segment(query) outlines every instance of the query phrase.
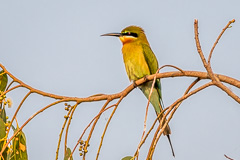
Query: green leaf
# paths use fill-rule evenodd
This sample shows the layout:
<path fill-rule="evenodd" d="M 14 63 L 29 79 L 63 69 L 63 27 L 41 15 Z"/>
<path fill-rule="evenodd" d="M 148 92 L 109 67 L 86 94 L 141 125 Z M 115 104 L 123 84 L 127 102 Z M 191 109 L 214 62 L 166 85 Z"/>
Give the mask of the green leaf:
<path fill-rule="evenodd" d="M 2 74 L 4 71 L 2 71 L 4 70 L 0 71 L 0 91 L 3 91 L 1 92 L 5 91 L 7 85 L 8 79 L 7 74 L 6 73 Z"/>
<path fill-rule="evenodd" d="M 6 114 L 5 107 L 2 108 L 4 109 L 0 109 L 0 118 L 2 118 L 5 124 L 6 122 Z"/>
<path fill-rule="evenodd" d="M 2 118 L 0 118 L 0 141 L 2 142 L 4 137 L 6 136 L 6 129 L 5 124 Z"/>
<path fill-rule="evenodd" d="M 71 154 L 71 149 L 69 148 L 67 148 L 66 153 L 64 157 L 64 160 L 68 160 Z M 71 160 L 73 160 L 72 156 L 70 159 Z"/>
<path fill-rule="evenodd" d="M 121 159 L 122 160 L 134 160 L 132 156 L 127 156 Z"/>
<path fill-rule="evenodd" d="M 25 134 L 21 131 L 13 138 L 12 143 L 13 147 L 12 150 L 13 150 L 11 155 L 11 159 L 9 160 L 28 160 L 27 152 L 26 139 Z M 14 130 L 14 133 L 17 132 L 19 128 L 17 127 L 18 128 Z"/>
<path fill-rule="evenodd" d="M 0 119 L 0 150 L 2 150 L 2 148 L 4 145 L 6 141 L 6 136 L 5 138 L 6 134 L 6 129 L 4 121 L 1 117 Z M 6 149 L 3 153 L 3 156 L 6 160 L 7 154 L 7 147 Z"/>

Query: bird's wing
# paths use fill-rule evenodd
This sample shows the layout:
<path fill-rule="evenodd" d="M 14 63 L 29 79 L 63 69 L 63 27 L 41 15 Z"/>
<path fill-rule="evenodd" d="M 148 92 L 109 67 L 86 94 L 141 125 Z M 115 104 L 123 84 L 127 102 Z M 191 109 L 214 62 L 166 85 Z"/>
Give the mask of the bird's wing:
<path fill-rule="evenodd" d="M 148 45 L 144 44 L 142 45 L 143 49 L 143 52 L 146 62 L 148 65 L 150 72 L 150 74 L 155 74 L 158 69 L 158 63 L 156 57 L 151 49 Z"/>
<path fill-rule="evenodd" d="M 143 47 L 143 51 L 146 62 L 147 63 L 151 74 L 155 74 L 157 72 L 158 68 L 158 63 L 157 59 L 155 55 L 151 49 L 149 45 L 145 44 L 143 44 L 142 47 Z M 155 85 L 155 86 L 157 89 L 160 99 L 161 107 L 163 108 L 162 96 L 161 91 L 161 84 L 159 79 L 157 79 Z"/>

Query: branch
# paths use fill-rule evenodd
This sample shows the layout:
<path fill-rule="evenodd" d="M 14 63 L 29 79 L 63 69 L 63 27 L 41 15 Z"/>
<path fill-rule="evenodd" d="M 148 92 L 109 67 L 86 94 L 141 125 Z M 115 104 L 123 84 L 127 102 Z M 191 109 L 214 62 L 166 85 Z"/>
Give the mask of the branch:
<path fill-rule="evenodd" d="M 99 94 L 88 97 L 83 98 L 75 97 L 70 97 L 57 95 L 50 93 L 44 92 L 29 86 L 21 81 L 15 77 L 9 72 L 8 72 L 2 64 L 0 64 L 0 67 L 12 78 L 16 80 L 21 85 L 17 87 L 23 87 L 28 89 L 38 94 L 51 98 L 60 99 L 64 99 L 65 101 L 66 102 L 75 101 L 79 103 L 82 102 L 89 102 L 106 100 L 110 98 L 111 99 L 117 99 L 121 97 L 122 95 L 126 96 L 129 93 L 136 87 L 132 84 L 130 85 L 121 92 L 114 94 L 109 95 L 103 94 Z M 182 70 L 181 72 L 177 71 L 158 73 L 155 78 L 162 78 L 181 77 L 196 77 L 202 79 L 210 79 L 210 78 L 206 72 L 194 71 L 184 71 Z M 215 74 L 216 77 L 222 82 L 227 83 L 234 86 L 238 88 L 240 88 L 240 81 L 236 79 L 223 75 L 219 74 Z M 155 74 L 148 76 L 140 79 L 134 82 L 138 86 L 148 81 L 150 81 L 154 79 Z"/>
<path fill-rule="evenodd" d="M 50 107 L 62 102 L 64 102 L 64 98 L 63 100 L 60 100 L 52 103 L 43 108 L 31 116 L 18 130 L 18 131 L 15 132 L 11 138 L 9 138 L 5 145 L 3 147 L 0 153 L 1 156 L 2 154 L 8 145 L 15 136 L 21 131 L 22 131 L 23 128 L 36 116 L 42 112 Z"/>
<path fill-rule="evenodd" d="M 230 160 L 235 160 L 229 157 L 225 154 L 224 155 L 225 157 Z"/>
<path fill-rule="evenodd" d="M 162 118 L 162 119 L 166 119 L 166 117 L 171 111 L 171 115 L 170 116 L 164 124 L 163 127 L 161 122 L 158 127 L 158 128 L 155 133 L 151 146 L 149 149 L 148 156 L 147 156 L 150 160 L 153 154 L 157 143 L 161 135 L 167 126 L 172 117 L 175 112 L 177 108 L 177 106 L 173 111 L 173 108 L 184 100 L 193 95 L 209 86 L 213 85 L 213 83 L 211 82 L 208 83 L 192 91 L 187 94 L 186 94 L 177 100 L 171 105 L 169 107 L 167 111 Z M 158 133 L 159 131 L 161 132 L 159 133 Z M 161 129 L 161 131 L 159 130 Z"/>
<path fill-rule="evenodd" d="M 196 18 L 194 22 L 195 40 L 198 52 L 200 56 L 204 66 L 206 69 L 209 75 L 209 76 L 215 85 L 224 91 L 236 101 L 239 103 L 240 103 L 240 98 L 236 95 L 229 89 L 223 84 L 222 84 L 220 79 L 213 73 L 210 62 L 211 57 L 214 49 L 219 40 L 224 32 L 229 26 L 230 24 L 235 22 L 235 20 L 229 21 L 225 28 L 223 30 L 218 37 L 211 50 L 210 55 L 209 53 L 208 64 L 206 61 L 203 53 L 201 47 L 198 35 L 198 21 Z"/>
<path fill-rule="evenodd" d="M 32 92 L 28 92 L 22 100 L 19 105 L 12 118 L 12 119 L 9 124 L 9 128 L 11 127 L 13 122 L 17 115 L 17 114 L 25 100 L 26 100 L 31 93 Z M 10 129 L 7 131 L 6 137 L 7 135 L 7 138 L 10 131 Z"/>
<path fill-rule="evenodd" d="M 214 44 L 210 52 L 208 59 L 208 64 L 210 64 L 210 62 L 212 55 L 213 51 L 215 48 L 218 42 L 222 36 L 223 34 L 226 30 L 227 29 L 228 29 L 231 24 L 235 22 L 235 19 L 234 19 L 230 21 L 229 21 L 227 25 L 225 26 L 220 34 Z"/>
<path fill-rule="evenodd" d="M 121 97 L 116 104 L 112 105 L 115 106 L 114 109 L 111 114 L 104 129 L 103 133 L 101 137 L 101 142 L 100 142 L 97 154 L 96 159 L 97 160 L 99 156 L 103 141 L 107 128 L 116 110 L 121 101 L 122 101 L 123 97 Z"/>

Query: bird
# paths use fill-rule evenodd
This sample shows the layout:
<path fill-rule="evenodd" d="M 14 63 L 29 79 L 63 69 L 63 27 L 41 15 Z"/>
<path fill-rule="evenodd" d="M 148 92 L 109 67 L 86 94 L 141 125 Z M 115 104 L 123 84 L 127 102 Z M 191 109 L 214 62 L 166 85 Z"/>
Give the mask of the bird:
<path fill-rule="evenodd" d="M 110 33 L 100 35 L 102 36 L 114 36 L 119 38 L 123 45 L 122 48 L 122 54 L 125 67 L 129 80 L 134 82 L 137 80 L 152 74 L 155 74 L 159 68 L 157 59 L 151 48 L 144 31 L 141 27 L 132 25 L 125 28 L 119 33 Z M 152 104 L 157 115 L 160 114 L 163 109 L 163 104 L 161 90 L 161 86 L 160 79 L 156 79 L 150 100 L 151 105 Z M 153 81 L 149 81 L 139 86 L 138 86 L 148 100 L 149 96 L 151 90 Z M 168 124 L 163 133 L 163 134 L 167 136 L 172 152 L 173 156 L 175 157 L 173 148 L 170 137 L 171 131 Z M 159 123 L 162 118 L 163 113 L 159 118 Z"/>

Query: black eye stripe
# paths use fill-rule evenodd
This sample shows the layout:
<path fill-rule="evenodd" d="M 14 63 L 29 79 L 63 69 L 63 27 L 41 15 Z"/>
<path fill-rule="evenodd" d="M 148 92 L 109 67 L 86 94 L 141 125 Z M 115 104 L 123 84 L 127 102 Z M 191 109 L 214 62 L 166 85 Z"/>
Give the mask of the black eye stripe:
<path fill-rule="evenodd" d="M 123 33 L 122 34 L 122 35 L 127 36 L 139 37 L 138 36 L 138 34 L 137 33 L 129 32 L 125 32 Z"/>

